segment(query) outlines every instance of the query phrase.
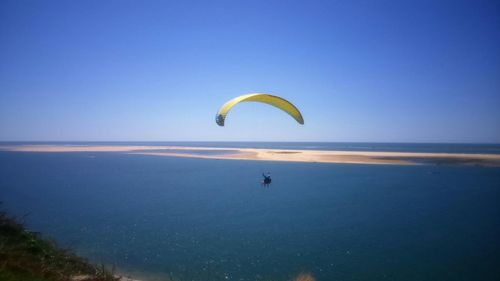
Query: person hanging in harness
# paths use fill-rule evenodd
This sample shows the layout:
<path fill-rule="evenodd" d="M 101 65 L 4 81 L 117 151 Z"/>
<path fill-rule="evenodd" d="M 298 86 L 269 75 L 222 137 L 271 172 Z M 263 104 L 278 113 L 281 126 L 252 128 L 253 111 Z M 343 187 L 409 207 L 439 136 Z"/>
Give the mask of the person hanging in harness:
<path fill-rule="evenodd" d="M 263 187 L 264 186 L 269 186 L 271 184 L 271 180 L 272 181 L 270 172 L 267 172 L 267 174 L 263 173 L 262 174 L 262 175 L 264 178 L 262 182 Z"/>

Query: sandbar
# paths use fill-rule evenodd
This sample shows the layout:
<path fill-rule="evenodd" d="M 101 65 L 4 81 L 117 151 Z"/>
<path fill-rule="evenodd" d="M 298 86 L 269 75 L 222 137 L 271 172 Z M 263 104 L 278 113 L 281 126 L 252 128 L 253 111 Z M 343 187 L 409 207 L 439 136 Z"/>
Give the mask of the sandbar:
<path fill-rule="evenodd" d="M 7 151 L 30 152 L 112 152 L 158 156 L 237 160 L 274 161 L 325 163 L 366 164 L 405 165 L 440 164 L 477 165 L 482 166 L 500 166 L 500 154 L 468 153 L 431 153 L 409 152 L 362 151 L 315 150 L 269 149 L 260 148 L 208 147 L 174 146 L 148 146 L 114 145 L 0 145 L 0 150 Z"/>

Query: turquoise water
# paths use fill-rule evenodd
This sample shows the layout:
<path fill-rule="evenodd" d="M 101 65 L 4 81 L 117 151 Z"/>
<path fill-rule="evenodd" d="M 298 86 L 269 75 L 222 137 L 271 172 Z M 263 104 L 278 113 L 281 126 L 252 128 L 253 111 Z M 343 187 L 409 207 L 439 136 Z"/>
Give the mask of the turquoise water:
<path fill-rule="evenodd" d="M 290 280 L 300 272 L 309 272 L 318 280 L 498 280 L 500 276 L 500 203 L 500 168 L 434 165 L 412 166 L 388 166 L 266 162 L 162 157 L 113 153 L 40 153 L 0 152 L 0 199 L 7 210 L 18 215 L 28 214 L 27 223 L 30 228 L 51 237 L 95 261 L 116 265 L 120 270 L 133 273 L 137 276 L 170 276 L 184 280 Z M 263 171 L 271 171 L 274 183 L 267 189 L 259 185 Z"/>
<path fill-rule="evenodd" d="M 204 156 L 217 156 L 229 154 L 234 154 L 240 152 L 237 150 L 232 149 L 222 150 L 216 150 L 206 149 L 208 150 L 203 149 L 199 150 L 191 149 L 149 149 L 145 150 L 134 150 L 134 153 L 140 152 L 151 153 L 165 153 L 186 154 L 190 154 Z"/>

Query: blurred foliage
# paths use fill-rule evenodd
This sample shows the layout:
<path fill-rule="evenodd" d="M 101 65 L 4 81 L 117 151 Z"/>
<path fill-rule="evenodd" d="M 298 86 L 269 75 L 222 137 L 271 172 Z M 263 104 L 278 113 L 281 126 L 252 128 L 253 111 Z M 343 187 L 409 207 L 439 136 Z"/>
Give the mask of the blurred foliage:
<path fill-rule="evenodd" d="M 97 266 L 90 263 L 85 259 L 77 256 L 71 250 L 59 248 L 54 241 L 48 239 L 42 238 L 40 234 L 26 230 L 23 224 L 19 220 L 9 216 L 6 212 L 0 210 L 0 280 L 11 281 L 56 281 L 71 280 L 76 276 L 86 276 L 79 280 L 91 281 L 105 281 L 118 280 L 111 271 L 107 270 L 103 265 Z"/>

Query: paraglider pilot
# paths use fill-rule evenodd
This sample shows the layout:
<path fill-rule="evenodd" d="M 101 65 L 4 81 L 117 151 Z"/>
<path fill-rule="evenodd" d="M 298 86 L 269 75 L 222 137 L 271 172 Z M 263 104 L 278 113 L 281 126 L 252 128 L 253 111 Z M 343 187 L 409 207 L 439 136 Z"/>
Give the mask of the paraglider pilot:
<path fill-rule="evenodd" d="M 262 182 L 262 185 L 268 187 L 271 182 L 272 181 L 270 172 L 267 172 L 267 174 L 263 173 L 262 174 L 262 175 L 264 178 Z"/>

